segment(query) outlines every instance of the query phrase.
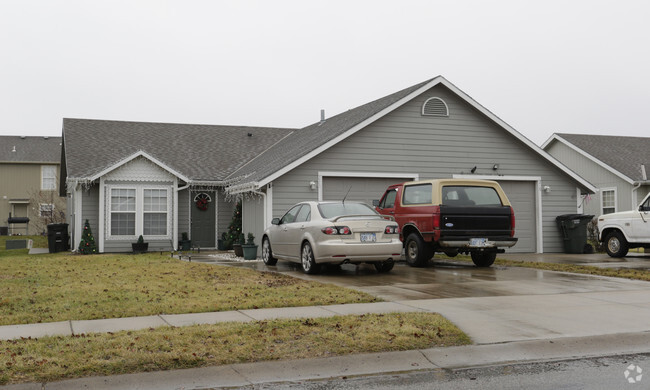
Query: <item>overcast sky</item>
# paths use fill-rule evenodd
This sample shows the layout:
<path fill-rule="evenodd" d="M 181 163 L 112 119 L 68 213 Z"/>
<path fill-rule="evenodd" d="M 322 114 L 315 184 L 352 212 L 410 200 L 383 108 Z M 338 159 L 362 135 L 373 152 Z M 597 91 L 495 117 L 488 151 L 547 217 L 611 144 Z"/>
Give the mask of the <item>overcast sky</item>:
<path fill-rule="evenodd" d="M 405 1 L 301 1 L 106 1 L 0 0 L 0 135 L 61 135 L 62 117 L 76 118 L 280 127 L 303 127 L 319 120 L 321 108 L 331 116 L 428 79 L 440 74 L 539 146 L 554 132 L 640 136 L 650 136 L 650 3 L 646 1 Z"/>

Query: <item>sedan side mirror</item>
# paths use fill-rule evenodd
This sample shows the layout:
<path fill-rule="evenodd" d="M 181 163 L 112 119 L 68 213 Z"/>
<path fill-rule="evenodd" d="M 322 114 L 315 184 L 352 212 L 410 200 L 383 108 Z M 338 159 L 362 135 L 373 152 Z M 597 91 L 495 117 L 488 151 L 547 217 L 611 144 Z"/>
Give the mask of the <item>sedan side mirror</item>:
<path fill-rule="evenodd" d="M 280 219 L 278 218 L 273 218 L 271 222 L 272 225 L 279 225 L 280 221 Z"/>

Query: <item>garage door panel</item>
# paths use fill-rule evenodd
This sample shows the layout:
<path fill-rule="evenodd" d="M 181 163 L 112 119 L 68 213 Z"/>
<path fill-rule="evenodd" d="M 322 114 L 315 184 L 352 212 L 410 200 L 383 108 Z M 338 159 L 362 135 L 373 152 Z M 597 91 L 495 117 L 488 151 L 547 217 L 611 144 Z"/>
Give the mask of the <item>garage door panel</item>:
<path fill-rule="evenodd" d="M 537 235 L 536 228 L 535 182 L 506 181 L 500 181 L 499 183 L 505 192 L 514 210 L 516 223 L 515 236 L 519 239 L 517 244 L 513 248 L 507 249 L 507 252 L 536 252 L 536 239 Z"/>
<path fill-rule="evenodd" d="M 373 200 L 379 200 L 388 186 L 411 180 L 410 178 L 375 178 L 353 177 L 324 177 L 322 182 L 323 188 L 323 200 L 330 200 L 340 201 L 345 197 L 346 200 L 362 202 L 372 205 Z"/>

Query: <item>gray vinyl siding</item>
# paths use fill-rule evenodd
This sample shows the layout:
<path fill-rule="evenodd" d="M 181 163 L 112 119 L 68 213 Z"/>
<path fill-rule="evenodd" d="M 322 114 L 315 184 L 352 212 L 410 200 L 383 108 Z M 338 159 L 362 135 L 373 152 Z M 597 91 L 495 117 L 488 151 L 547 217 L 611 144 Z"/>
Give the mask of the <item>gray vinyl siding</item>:
<path fill-rule="evenodd" d="M 260 253 L 260 244 L 262 235 L 265 229 L 264 222 L 264 198 L 261 196 L 251 196 L 244 199 L 242 206 L 242 230 L 247 239 L 249 231 L 255 236 L 255 244 L 258 245 L 258 256 Z"/>
<path fill-rule="evenodd" d="M 217 237 L 220 239 L 223 233 L 227 232 L 231 222 L 233 215 L 234 208 L 236 201 L 235 199 L 227 199 L 224 190 L 218 190 L 217 193 L 218 206 L 217 215 Z"/>
<path fill-rule="evenodd" d="M 292 204 L 306 200 L 318 200 L 318 191 L 309 189 L 309 181 L 318 181 L 318 171 L 344 171 L 386 173 L 418 173 L 421 179 L 447 178 L 455 174 L 471 174 L 470 170 L 476 165 L 476 175 L 534 176 L 542 178 L 542 185 L 549 185 L 553 191 L 541 195 L 543 211 L 542 226 L 545 252 L 559 252 L 563 250 L 563 244 L 555 222 L 556 215 L 575 213 L 577 209 L 576 182 L 536 153 L 532 152 L 527 146 L 442 86 L 436 86 L 384 117 L 279 178 L 273 182 L 273 215 L 278 218 Z M 441 97 L 449 106 L 449 117 L 421 116 L 421 107 L 425 100 L 433 96 Z M 491 170 L 495 163 L 499 165 L 498 171 Z"/>
<path fill-rule="evenodd" d="M 636 206 L 639 202 L 633 202 L 632 195 L 632 185 L 618 176 L 562 143 L 556 141 L 548 145 L 546 149 L 548 153 L 599 189 L 603 189 L 616 188 L 616 194 L 617 198 L 616 211 L 622 211 L 629 210 Z M 598 216 L 602 214 L 600 193 L 598 192 L 585 201 L 584 208 L 584 213 Z"/>
<path fill-rule="evenodd" d="M 181 235 L 184 231 L 189 234 L 191 232 L 190 225 L 190 215 L 189 217 L 190 209 L 190 192 L 187 188 L 185 190 L 178 192 L 178 236 L 177 240 L 181 240 Z"/>
<path fill-rule="evenodd" d="M 81 191 L 82 201 L 82 206 L 81 211 L 82 215 L 81 222 L 81 227 L 82 231 L 86 220 L 88 220 L 90 228 L 97 244 L 100 240 L 99 233 L 99 185 L 95 185 L 86 190 Z M 83 237 L 79 237 L 80 240 Z"/>

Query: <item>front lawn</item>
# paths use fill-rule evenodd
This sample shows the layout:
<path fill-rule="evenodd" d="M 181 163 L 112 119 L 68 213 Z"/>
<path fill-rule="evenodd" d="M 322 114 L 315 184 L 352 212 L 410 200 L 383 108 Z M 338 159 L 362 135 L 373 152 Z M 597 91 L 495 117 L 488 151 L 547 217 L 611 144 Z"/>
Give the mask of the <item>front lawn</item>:
<path fill-rule="evenodd" d="M 189 263 L 155 253 L 139 255 L 125 254 L 79 255 L 67 253 L 28 255 L 21 251 L 5 251 L 0 258 L 0 325 L 154 315 L 278 307 L 322 305 L 365 302 L 376 302 L 376 298 L 364 293 L 345 288 L 297 279 L 280 274 L 198 263 Z"/>
<path fill-rule="evenodd" d="M 250 323 L 229 323 L 172 328 L 166 327 L 136 331 L 125 331 L 113 333 L 80 335 L 76 337 L 51 337 L 5 341 L 0 340 L 0 384 L 50 381 L 94 375 L 113 375 L 129 373 L 260 361 L 322 357 L 361 353 L 394 351 L 463 345 L 471 343 L 467 336 L 446 319 L 436 313 L 395 313 L 382 315 L 352 315 L 327 318 L 262 321 Z"/>

